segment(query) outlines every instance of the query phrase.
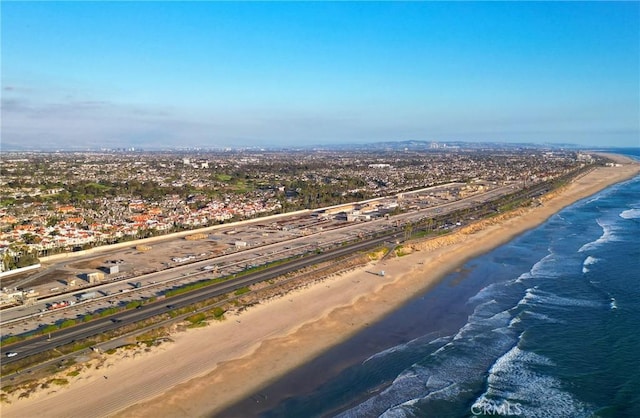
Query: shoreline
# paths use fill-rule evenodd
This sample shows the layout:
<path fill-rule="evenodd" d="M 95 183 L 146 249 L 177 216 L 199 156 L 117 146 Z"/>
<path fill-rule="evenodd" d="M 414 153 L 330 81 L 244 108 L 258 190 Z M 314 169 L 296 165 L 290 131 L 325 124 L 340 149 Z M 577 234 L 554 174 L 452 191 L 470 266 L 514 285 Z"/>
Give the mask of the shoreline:
<path fill-rule="evenodd" d="M 462 264 L 503 244 L 537 226 L 562 209 L 607 187 L 633 177 L 640 172 L 640 165 L 626 158 L 615 156 L 621 167 L 600 167 L 543 198 L 543 206 L 523 209 L 476 223 L 450 234 L 415 245 L 409 255 L 379 262 L 329 278 L 252 308 L 223 322 L 173 335 L 174 343 L 162 345 L 149 351 L 142 349 L 130 353 L 122 352 L 105 358 L 104 369 L 90 369 L 71 379 L 67 387 L 43 389 L 27 399 L 11 399 L 11 404 L 2 403 L 2 417 L 47 416 L 191 417 L 215 414 L 328 349 L 342 342 L 371 323 L 379 320 L 417 295 L 424 292 Z M 384 278 L 368 273 L 372 269 L 386 271 Z"/>

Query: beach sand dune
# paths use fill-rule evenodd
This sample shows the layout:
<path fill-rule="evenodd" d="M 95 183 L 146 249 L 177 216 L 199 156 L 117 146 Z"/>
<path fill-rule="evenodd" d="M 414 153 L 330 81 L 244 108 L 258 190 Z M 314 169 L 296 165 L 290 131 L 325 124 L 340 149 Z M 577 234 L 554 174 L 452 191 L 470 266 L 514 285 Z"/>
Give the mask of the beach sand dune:
<path fill-rule="evenodd" d="M 65 386 L 52 391 L 41 390 L 25 399 L 18 399 L 19 392 L 10 397 L 11 404 L 2 404 L 2 417 L 98 417 L 107 416 L 130 417 L 183 417 L 208 416 L 249 395 L 280 376 L 311 359 L 389 313 L 470 259 L 507 242 L 519 234 L 540 224 L 563 207 L 613 184 L 638 174 L 638 165 L 627 159 L 616 157 L 621 166 L 598 168 L 573 182 L 543 201 L 543 205 L 525 209 L 496 221 L 486 222 L 480 227 L 458 232 L 458 238 L 448 238 L 437 244 L 416 245 L 414 251 L 403 257 L 389 258 L 362 268 L 328 278 L 259 305 L 203 328 L 194 329 L 172 335 L 173 341 L 148 350 L 143 347 L 125 350 L 104 358 L 101 368 L 87 368 Z M 385 277 L 369 273 L 385 269 Z"/>

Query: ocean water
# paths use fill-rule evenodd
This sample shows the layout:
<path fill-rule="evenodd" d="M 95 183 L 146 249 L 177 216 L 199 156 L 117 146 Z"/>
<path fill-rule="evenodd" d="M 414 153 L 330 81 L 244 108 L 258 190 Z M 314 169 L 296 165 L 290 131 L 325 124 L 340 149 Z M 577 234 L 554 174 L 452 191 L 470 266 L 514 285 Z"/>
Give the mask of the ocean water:
<path fill-rule="evenodd" d="M 543 417 L 640 417 L 640 176 L 600 192 L 561 211 L 539 227 L 488 253 L 469 262 L 435 288 L 384 320 L 224 414 L 299 417 L 324 416 L 356 417 L 441 417 L 506 416 Z"/>

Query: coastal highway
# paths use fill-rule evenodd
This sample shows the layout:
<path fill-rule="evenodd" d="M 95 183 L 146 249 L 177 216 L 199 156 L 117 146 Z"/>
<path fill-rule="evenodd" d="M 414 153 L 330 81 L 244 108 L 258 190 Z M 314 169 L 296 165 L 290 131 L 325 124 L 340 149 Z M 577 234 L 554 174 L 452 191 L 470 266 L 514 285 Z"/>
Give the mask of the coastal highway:
<path fill-rule="evenodd" d="M 64 329 L 51 333 L 51 339 L 47 334 L 2 347 L 0 352 L 3 357 L 3 363 L 7 364 L 38 353 L 45 351 L 115 329 L 124 325 L 144 320 L 172 309 L 176 309 L 191 305 L 238 289 L 256 283 L 268 280 L 281 275 L 329 260 L 337 258 L 374 247 L 388 241 L 394 241 L 402 239 L 404 232 L 393 232 L 384 236 L 371 239 L 319 254 L 315 254 L 264 270 L 194 291 L 144 305 L 139 309 L 128 310 L 106 318 L 97 319 L 89 323 Z M 17 352 L 15 357 L 6 357 L 7 352 Z"/>

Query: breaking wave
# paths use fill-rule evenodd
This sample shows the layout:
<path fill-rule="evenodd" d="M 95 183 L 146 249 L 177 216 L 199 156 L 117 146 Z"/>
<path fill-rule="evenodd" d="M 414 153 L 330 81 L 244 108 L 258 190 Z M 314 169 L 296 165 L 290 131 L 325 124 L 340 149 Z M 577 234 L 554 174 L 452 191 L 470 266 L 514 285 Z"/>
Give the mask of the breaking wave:
<path fill-rule="evenodd" d="M 596 240 L 583 245 L 577 252 L 583 252 L 595 249 L 602 245 L 613 241 L 617 241 L 617 237 L 615 233 L 616 229 L 612 224 L 605 223 L 605 222 L 599 219 L 597 221 L 598 225 L 602 228 L 603 232 L 601 236 Z"/>
<path fill-rule="evenodd" d="M 524 350 L 516 346 L 495 361 L 489 371 L 486 391 L 474 402 L 473 406 L 486 406 L 510 409 L 513 414 L 529 417 L 583 417 L 591 416 L 596 409 L 575 399 L 570 393 L 563 389 L 561 382 L 544 372 L 554 366 L 553 362 L 544 356 Z"/>
<path fill-rule="evenodd" d="M 546 307 L 558 307 L 562 308 L 577 307 L 584 307 L 597 308 L 602 307 L 602 303 L 596 301 L 584 299 L 559 296 L 553 293 L 544 291 L 536 287 L 527 289 L 526 294 L 521 303 L 524 305 L 540 305 Z"/>
<path fill-rule="evenodd" d="M 589 256 L 584 260 L 583 265 L 582 272 L 585 274 L 589 272 L 590 270 L 588 267 L 600 261 L 599 259 L 591 256 Z"/>
<path fill-rule="evenodd" d="M 619 216 L 624 219 L 640 219 L 640 209 L 635 208 L 633 209 L 626 210 L 620 213 Z"/>

